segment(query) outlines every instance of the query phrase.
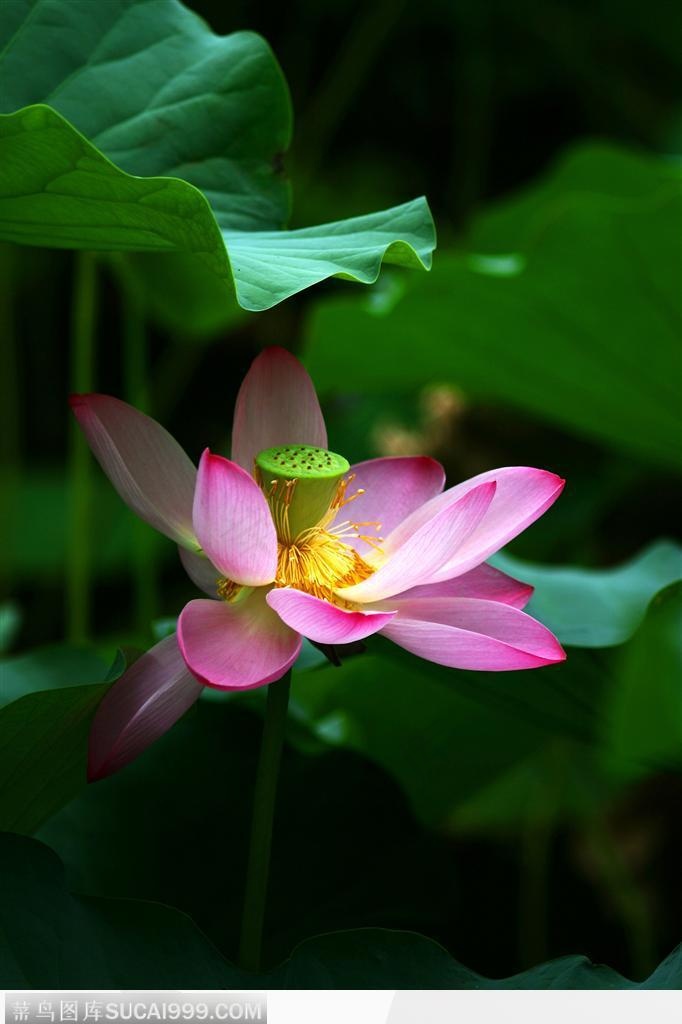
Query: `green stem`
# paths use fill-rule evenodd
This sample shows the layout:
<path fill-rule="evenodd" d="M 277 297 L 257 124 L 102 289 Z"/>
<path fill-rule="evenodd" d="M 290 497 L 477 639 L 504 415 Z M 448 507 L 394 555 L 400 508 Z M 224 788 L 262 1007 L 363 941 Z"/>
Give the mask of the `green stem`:
<path fill-rule="evenodd" d="M 0 378 L 0 465 L 2 469 L 1 504 L 8 522 L 14 530 L 20 463 L 19 416 L 18 400 L 19 388 L 17 358 L 17 340 L 15 336 L 15 303 L 13 291 L 13 276 L 12 251 L 8 245 L 1 245 L 0 250 L 0 364 L 4 368 Z M 0 593 L 3 598 L 10 595 L 13 581 L 11 577 L 12 560 L 10 546 L 5 544 L 0 553 Z"/>
<path fill-rule="evenodd" d="M 149 413 L 149 398 L 147 386 L 147 335 L 143 309 L 139 295 L 123 280 L 123 336 L 124 386 L 127 401 L 141 411 Z M 155 571 L 151 532 L 146 524 L 136 518 L 132 523 L 133 535 L 133 576 L 136 631 L 142 639 L 148 639 L 156 607 L 156 588 Z"/>
<path fill-rule="evenodd" d="M 622 852 L 601 817 L 596 815 L 588 826 L 587 837 L 592 848 L 602 884 L 625 926 L 633 972 L 636 980 L 644 980 L 653 970 L 657 962 L 655 935 L 646 898 L 629 868 Z"/>
<path fill-rule="evenodd" d="M 553 831 L 552 822 L 549 819 L 528 824 L 524 829 L 521 851 L 519 941 L 521 963 L 524 968 L 532 966 L 547 959 L 547 932 L 549 876 Z"/>
<path fill-rule="evenodd" d="M 270 684 L 268 688 L 265 720 L 256 778 L 247 875 L 239 955 L 239 960 L 244 969 L 256 971 L 260 966 L 262 938 L 268 881 L 274 813 L 280 761 L 285 734 L 291 677 L 290 669 L 280 681 Z"/>
<path fill-rule="evenodd" d="M 313 100 L 304 114 L 297 132 L 297 149 L 305 155 L 297 182 L 301 189 L 301 173 L 304 181 L 311 181 L 315 176 L 337 128 L 365 81 L 368 73 L 374 67 L 382 46 L 406 7 L 406 0 L 379 0 L 379 2 L 365 6 L 338 51 L 338 55 L 315 93 Z"/>
<path fill-rule="evenodd" d="M 91 572 L 91 458 L 88 447 L 77 425 L 72 423 L 69 460 L 71 504 L 67 581 L 68 603 L 68 637 L 72 643 L 81 644 L 87 641 L 90 623 L 89 607 Z M 90 392 L 93 386 L 94 336 L 96 312 L 97 284 L 95 258 L 87 252 L 76 255 L 73 291 L 71 337 L 71 387 L 75 393 Z"/>

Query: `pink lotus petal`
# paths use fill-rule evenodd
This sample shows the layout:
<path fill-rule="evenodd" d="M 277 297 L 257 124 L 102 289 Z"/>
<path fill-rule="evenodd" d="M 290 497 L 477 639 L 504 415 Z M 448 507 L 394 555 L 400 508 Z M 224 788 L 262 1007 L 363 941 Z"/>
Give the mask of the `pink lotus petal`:
<path fill-rule="evenodd" d="M 104 394 L 71 395 L 70 404 L 95 456 L 121 497 L 139 517 L 167 536 L 184 546 L 195 546 L 192 518 L 192 505 L 196 475 L 196 469 L 182 448 L 160 424 L 122 401 Z"/>
<path fill-rule="evenodd" d="M 192 552 L 179 546 L 178 552 L 184 568 L 190 578 L 199 589 L 213 598 L 217 598 L 217 584 L 222 574 L 215 567 L 208 557 L 201 553 Z"/>
<path fill-rule="evenodd" d="M 251 476 L 235 463 L 207 450 L 203 454 L 200 462 L 194 499 L 193 520 L 197 537 L 204 552 L 225 577 L 243 585 L 258 586 L 271 582 L 275 577 L 277 565 L 277 540 L 275 528 L 265 496 Z"/>
<path fill-rule="evenodd" d="M 495 495 L 495 482 L 490 482 L 475 488 L 460 498 L 456 498 L 423 523 L 415 532 L 411 533 L 400 547 L 390 552 L 385 563 L 363 582 L 335 591 L 344 600 L 364 603 L 382 600 L 419 585 L 437 582 L 443 578 L 443 566 L 477 526 L 485 515 Z"/>
<path fill-rule="evenodd" d="M 267 448 L 295 443 L 327 449 L 327 433 L 317 397 L 310 377 L 295 356 L 280 347 L 272 347 L 263 351 L 253 362 L 242 383 L 235 406 L 232 439 L 232 459 L 249 472 L 253 472 L 255 456 Z"/>
<path fill-rule="evenodd" d="M 205 685 L 225 690 L 242 690 L 264 685 L 280 678 L 296 660 L 301 646 L 301 637 L 283 623 L 277 614 L 266 604 L 264 589 L 260 589 L 236 604 L 201 599 L 192 601 L 185 606 L 178 621 L 178 641 L 185 661 L 192 674 Z"/>
<path fill-rule="evenodd" d="M 557 640 L 548 629 L 519 609 L 503 603 L 469 598 L 419 598 L 399 603 L 399 614 L 381 632 L 400 646 L 423 658 L 448 667 L 488 671 L 501 671 L 533 668 L 562 661 L 566 656 Z"/>
<path fill-rule="evenodd" d="M 199 697 L 202 687 L 189 673 L 178 648 L 176 637 L 171 636 L 164 639 L 143 655 L 114 683 L 98 706 L 90 731 L 88 777 L 90 781 L 98 780 L 118 770 L 130 762 L 171 727 Z"/>
<path fill-rule="evenodd" d="M 438 583 L 415 587 L 404 593 L 396 595 L 392 602 L 410 598 L 441 597 L 468 597 L 501 602 L 522 609 L 532 597 L 534 587 L 516 580 L 485 562 L 463 574 Z"/>
<path fill-rule="evenodd" d="M 356 476 L 349 487 L 349 495 L 361 489 L 365 492 L 355 498 L 349 506 L 339 512 L 337 522 L 347 518 L 356 523 L 370 523 L 359 530 L 362 534 L 387 536 L 406 517 L 443 490 L 446 475 L 441 465 L 429 457 L 388 457 L 368 460 L 354 465 L 350 470 Z M 344 540 L 361 553 L 369 548 L 366 542 L 350 537 Z"/>
<path fill-rule="evenodd" d="M 267 601 L 287 625 L 311 640 L 322 644 L 344 644 L 362 639 L 376 632 L 394 617 L 395 611 L 350 611 L 342 609 L 312 595 L 295 589 L 282 588 L 271 590 L 267 596 Z"/>
<path fill-rule="evenodd" d="M 550 507 L 562 491 L 565 481 L 553 473 L 528 467 L 508 467 L 486 472 L 453 487 L 432 499 L 397 527 L 381 547 L 388 553 L 396 550 L 426 521 L 438 512 L 454 498 L 462 497 L 486 482 L 496 481 L 497 487 L 494 499 L 487 513 L 475 530 L 471 532 L 453 554 L 446 568 L 447 573 L 443 578 L 459 575 L 480 564 L 523 531 Z"/>

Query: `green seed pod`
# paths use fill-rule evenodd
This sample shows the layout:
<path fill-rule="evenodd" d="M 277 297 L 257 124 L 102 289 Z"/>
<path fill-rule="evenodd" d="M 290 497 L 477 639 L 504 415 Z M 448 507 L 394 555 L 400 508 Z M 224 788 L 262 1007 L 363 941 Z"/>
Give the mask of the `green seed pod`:
<path fill-rule="evenodd" d="M 259 453 L 255 459 L 257 479 L 265 494 L 271 507 L 279 539 L 284 542 L 289 542 L 305 531 L 315 526 L 325 518 L 336 495 L 339 483 L 350 470 L 349 462 L 339 455 L 320 448 L 301 445 L 286 445 L 265 450 Z"/>

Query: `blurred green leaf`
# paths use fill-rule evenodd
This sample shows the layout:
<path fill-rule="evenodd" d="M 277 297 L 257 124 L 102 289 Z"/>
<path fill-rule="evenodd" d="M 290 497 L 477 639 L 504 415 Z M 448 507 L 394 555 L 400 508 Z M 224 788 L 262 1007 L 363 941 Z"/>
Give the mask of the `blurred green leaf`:
<path fill-rule="evenodd" d="M 454 960 L 436 943 L 415 933 L 367 929 L 319 936 L 300 945 L 283 967 L 269 976 L 271 988 L 281 977 L 286 988 L 358 988 L 519 990 L 524 989 L 677 989 L 682 981 L 682 947 L 677 947 L 646 981 L 639 984 L 629 981 L 607 966 L 592 963 L 585 956 L 565 956 L 508 978 L 496 979 L 485 978 Z M 412 993 L 399 991 L 393 1003 L 394 1012 L 405 1009 L 407 1014 L 399 1020 L 418 1020 L 424 1006 L 424 992 Z"/>
<path fill-rule="evenodd" d="M 94 684 L 33 693 L 6 705 L 0 712 L 0 830 L 31 834 L 51 815 L 70 800 L 86 783 L 87 743 L 91 717 L 107 688 L 107 684 Z"/>
<path fill-rule="evenodd" d="M 0 660 L 0 707 L 33 692 L 79 686 L 105 678 L 108 666 L 106 659 L 95 649 L 62 644 L 51 645 Z"/>
<path fill-rule="evenodd" d="M 0 238 L 24 244 L 96 250 L 183 254 L 184 260 L 172 262 L 136 261 L 136 271 L 150 278 L 151 312 L 159 313 L 159 282 L 178 283 L 194 310 L 203 299 L 208 307 L 201 330 L 211 330 L 230 319 L 229 308 L 210 284 L 193 293 L 199 271 L 196 267 L 183 276 L 188 257 L 195 257 L 222 281 L 226 296 L 248 310 L 262 310 L 334 274 L 368 283 L 376 281 L 383 261 L 428 268 L 435 243 L 433 222 L 424 198 L 364 217 L 288 232 L 281 230 L 289 213 L 289 187 L 282 171 L 282 157 L 291 136 L 291 111 L 286 83 L 267 42 L 252 32 L 216 37 L 195 14 L 175 1 L 159 5 L 139 0 L 94 5 L 87 0 L 7 0 L 0 35 L 0 167 Z M 166 319 L 187 326 L 189 309 L 171 298 L 162 309 Z M 53 45 L 60 34 L 70 45 Z"/>
<path fill-rule="evenodd" d="M 539 200 L 533 218 L 534 231 L 522 234 L 514 257 L 470 256 L 454 252 L 440 258 L 432 275 L 410 281 L 389 310 L 382 312 L 358 297 L 333 298 L 319 303 L 308 324 L 306 341 L 307 363 L 318 388 L 333 390 L 346 380 L 356 352 L 362 352 L 362 388 L 380 393 L 432 381 L 449 380 L 478 398 L 494 398 L 623 451 L 665 465 L 680 466 L 679 338 L 681 294 L 679 285 L 681 193 L 676 165 L 664 164 L 665 170 L 650 171 L 647 191 L 614 185 L 609 194 L 588 190 L 581 176 L 579 191 L 566 184 L 560 198 L 551 187 L 550 198 Z M 630 157 L 624 156 L 623 177 L 630 179 Z M 610 174 L 617 177 L 618 159 L 609 157 Z M 525 212 L 529 203 L 527 194 L 520 199 Z"/>
<path fill-rule="evenodd" d="M 618 668 L 618 685 L 611 690 L 605 709 L 604 740 L 604 761 L 612 773 L 630 778 L 659 769 L 682 768 L 682 586 L 676 585 L 669 588 L 654 599 L 644 624 L 630 643 L 620 653 Z"/>
<path fill-rule="evenodd" d="M 39 842 L 14 835 L 0 836 L 0 984 L 8 988 L 77 987 L 176 987 L 181 979 L 198 986 L 217 987 L 230 984 L 237 976 L 186 915 L 157 903 L 97 899 L 71 895 L 65 886 L 63 867 L 53 852 Z"/>
<path fill-rule="evenodd" d="M 21 613 L 17 604 L 12 601 L 5 601 L 0 606 L 0 655 L 5 654 L 11 647 L 15 637 L 21 625 Z M 3 681 L 0 675 L 0 694 L 2 691 Z"/>
<path fill-rule="evenodd" d="M 638 199 L 645 200 L 658 188 L 673 186 L 680 183 L 680 166 L 677 160 L 667 160 L 641 152 L 629 151 L 610 144 L 597 142 L 579 142 L 562 153 L 547 175 L 512 196 L 493 203 L 472 222 L 469 240 L 470 246 L 475 252 L 508 253 L 521 249 L 568 205 L 577 200 L 600 198 L 601 202 Z"/>
<path fill-rule="evenodd" d="M 0 718 L 0 829 L 30 834 L 51 815 L 70 800 L 86 783 L 87 743 L 91 717 L 111 681 L 119 677 L 125 668 L 125 660 L 120 651 L 108 672 L 106 663 L 95 652 L 70 647 L 42 649 L 1 663 L 2 684 Z"/>
<path fill-rule="evenodd" d="M 446 820 L 455 806 L 545 746 L 548 736 L 591 744 L 598 734 L 599 710 L 606 679 L 592 656 L 576 651 L 566 663 L 534 672 L 498 673 L 459 672 L 419 660 L 385 643 L 379 652 L 349 660 L 340 667 L 295 673 L 292 694 L 293 706 L 315 732 L 328 743 L 357 750 L 379 763 L 398 779 L 419 819 L 433 826 Z"/>
<path fill-rule="evenodd" d="M 13 540 L 4 554 L 13 572 L 19 579 L 37 577 L 44 581 L 58 577 L 64 572 L 68 548 L 69 511 L 72 499 L 69 480 L 61 470 L 52 471 L 33 469 L 18 477 L 8 509 L 9 529 Z M 93 506 L 97 508 L 97 542 L 92 550 L 95 571 L 112 573 L 129 568 L 133 547 L 134 516 L 121 503 L 120 499 L 104 475 L 98 472 L 93 480 Z M 146 533 L 146 542 L 161 558 L 168 550 L 162 538 L 150 528 Z"/>
<path fill-rule="evenodd" d="M 682 579 L 682 547 L 674 542 L 658 541 L 623 565 L 609 569 L 590 569 L 556 566 L 545 566 L 524 562 L 505 553 L 498 554 L 492 560 L 496 567 L 537 588 L 526 610 L 550 628 L 565 645 L 585 647 L 605 647 L 623 643 L 635 632 L 643 620 L 648 606 L 657 593 L 669 585 Z"/>
<path fill-rule="evenodd" d="M 253 781 L 262 731 L 262 716 L 247 710 L 248 696 L 242 700 L 201 700 L 157 743 L 121 772 L 85 788 L 42 827 L 38 836 L 55 849 L 68 867 L 70 882 L 78 891 L 99 895 L 156 900 L 183 909 L 229 958 L 235 954 L 242 905 Z M 322 756 L 310 757 L 288 744 L 281 771 L 268 910 L 265 963 L 276 964 L 307 936 L 336 928 L 380 925 L 426 932 L 447 926 L 454 912 L 458 880 L 448 843 L 419 829 L 397 784 L 380 767 L 351 751 L 328 749 Z M 305 729 L 294 717 L 290 737 Z M 254 692 L 254 706 L 263 696 Z"/>
<path fill-rule="evenodd" d="M 257 988 L 544 989 L 556 988 L 625 989 L 676 989 L 682 979 L 682 955 L 678 947 L 644 983 L 632 983 L 608 967 L 593 964 L 585 957 L 567 956 L 506 979 L 489 980 L 459 964 L 439 944 L 415 933 L 372 928 L 321 935 L 301 943 L 284 963 L 268 973 L 251 975 L 228 963 L 187 915 L 165 905 L 134 900 L 114 900 L 72 895 L 65 886 L 63 868 L 51 850 L 36 841 L 10 834 L 0 838 L 0 949 L 3 953 L 0 980 L 4 988 L 151 988 L 200 987 L 223 988 Z M 404 1006 L 410 1005 L 410 993 L 402 992 L 399 997 Z"/>

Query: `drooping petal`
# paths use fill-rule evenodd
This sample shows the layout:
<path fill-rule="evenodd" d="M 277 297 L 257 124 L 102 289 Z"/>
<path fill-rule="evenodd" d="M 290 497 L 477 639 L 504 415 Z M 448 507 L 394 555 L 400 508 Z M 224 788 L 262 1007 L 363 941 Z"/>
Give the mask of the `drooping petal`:
<path fill-rule="evenodd" d="M 528 467 L 508 467 L 486 472 L 457 485 L 434 498 L 400 524 L 381 547 L 388 553 L 397 549 L 423 524 L 455 498 L 461 497 L 487 482 L 495 481 L 497 487 L 494 498 L 487 512 L 475 530 L 471 532 L 452 555 L 443 578 L 461 574 L 480 564 L 524 530 L 550 507 L 562 491 L 565 481 L 553 473 Z"/>
<path fill-rule="evenodd" d="M 195 553 L 179 546 L 178 551 L 184 568 L 190 578 L 198 588 L 213 598 L 217 597 L 217 584 L 221 575 L 209 558 L 202 553 Z"/>
<path fill-rule="evenodd" d="M 279 679 L 296 660 L 301 646 L 301 637 L 286 625 L 266 602 L 264 589 L 259 589 L 236 604 L 200 599 L 191 601 L 183 610 L 178 621 L 178 642 L 187 666 L 195 677 L 206 685 L 220 689 L 239 690 L 257 687 Z"/>
<path fill-rule="evenodd" d="M 344 644 L 362 639 L 378 631 L 395 616 L 395 611 L 357 611 L 345 610 L 307 593 L 295 589 L 285 588 L 274 588 L 267 594 L 267 601 L 287 625 L 312 641 L 324 644 Z"/>
<path fill-rule="evenodd" d="M 110 396 L 95 394 L 71 395 L 70 404 L 95 456 L 121 497 L 140 518 L 183 546 L 194 547 L 195 541 L 192 523 L 192 506 L 196 473 L 194 465 L 181 447 L 160 424 L 126 403 Z"/>
<path fill-rule="evenodd" d="M 408 536 L 403 544 L 389 554 L 386 561 L 370 576 L 362 582 L 336 591 L 339 596 L 346 601 L 366 603 L 382 600 L 419 585 L 437 582 L 443 578 L 443 567 L 480 522 L 489 507 L 495 493 L 495 482 L 484 484 L 453 500 Z"/>
<path fill-rule="evenodd" d="M 395 596 L 394 601 L 412 598 L 441 597 L 467 597 L 500 602 L 522 609 L 529 601 L 534 589 L 531 585 L 519 581 L 485 562 L 463 574 L 438 583 L 415 587 L 408 591 Z"/>
<path fill-rule="evenodd" d="M 359 534 L 387 536 L 406 517 L 442 491 L 445 480 L 444 470 L 438 462 L 428 457 L 399 457 L 374 458 L 351 466 L 351 473 L 355 476 L 348 490 L 349 495 L 360 490 L 365 492 L 355 497 L 350 505 L 340 511 L 337 517 L 337 523 L 348 518 L 354 523 L 369 525 L 360 529 Z M 367 542 L 347 536 L 345 541 L 361 553 L 368 549 Z"/>
<path fill-rule="evenodd" d="M 382 633 L 402 647 L 423 658 L 448 667 L 488 671 L 501 671 L 534 668 L 565 660 L 565 654 L 557 640 L 547 628 L 519 609 L 503 603 L 469 598 L 420 598 L 395 603 L 399 614 L 382 629 Z"/>
<path fill-rule="evenodd" d="M 98 706 L 92 725 L 89 740 L 88 779 L 94 781 L 111 774 L 130 762 L 171 727 L 199 697 L 202 687 L 189 672 L 179 650 L 176 636 L 171 636 L 164 639 L 143 655 L 115 682 Z"/>
<path fill-rule="evenodd" d="M 232 459 L 252 474 L 256 455 L 267 448 L 295 443 L 324 448 L 328 446 L 326 428 L 312 381 L 298 359 L 283 348 L 271 347 L 260 353 L 253 362 L 242 383 L 235 406 L 232 439 Z"/>
<path fill-rule="evenodd" d="M 193 520 L 197 538 L 204 552 L 226 578 L 247 586 L 259 586 L 274 580 L 277 564 L 277 540 L 275 528 L 265 496 L 251 476 L 235 463 L 211 452 L 206 449 L 200 461 L 194 499 Z"/>

